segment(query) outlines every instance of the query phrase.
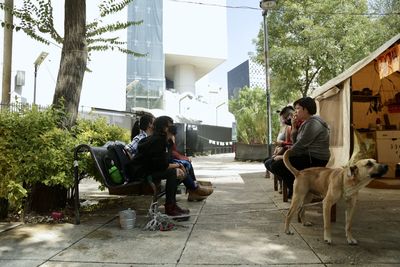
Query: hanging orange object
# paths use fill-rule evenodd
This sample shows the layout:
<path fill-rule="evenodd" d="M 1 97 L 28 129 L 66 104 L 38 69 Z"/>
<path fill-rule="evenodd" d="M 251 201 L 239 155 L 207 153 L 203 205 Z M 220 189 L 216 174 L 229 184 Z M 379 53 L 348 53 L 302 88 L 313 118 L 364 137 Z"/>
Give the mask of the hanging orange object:
<path fill-rule="evenodd" d="M 377 61 L 380 79 L 382 79 L 397 71 L 400 71 L 400 44 L 398 44 L 387 50 L 387 51 L 377 58 Z"/>

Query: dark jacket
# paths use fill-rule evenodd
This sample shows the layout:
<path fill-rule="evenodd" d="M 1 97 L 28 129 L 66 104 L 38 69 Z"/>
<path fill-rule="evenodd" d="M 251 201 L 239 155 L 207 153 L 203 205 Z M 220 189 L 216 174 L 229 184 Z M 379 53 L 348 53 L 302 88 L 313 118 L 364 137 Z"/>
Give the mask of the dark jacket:
<path fill-rule="evenodd" d="M 132 175 L 136 179 L 134 180 L 144 178 L 149 175 L 155 172 L 165 171 L 169 165 L 170 153 L 168 147 L 169 147 L 168 143 L 164 134 L 156 133 L 152 135 L 142 139 L 138 145 L 138 149 L 137 153 L 131 161 L 130 164 L 129 169 Z"/>
<path fill-rule="evenodd" d="M 315 115 L 303 123 L 302 124 L 293 140 L 294 144 L 291 149 L 291 156 L 308 156 L 316 158 L 322 160 L 329 160 L 330 156 L 329 143 L 329 138 L 330 131 L 328 125 L 319 116 Z"/>

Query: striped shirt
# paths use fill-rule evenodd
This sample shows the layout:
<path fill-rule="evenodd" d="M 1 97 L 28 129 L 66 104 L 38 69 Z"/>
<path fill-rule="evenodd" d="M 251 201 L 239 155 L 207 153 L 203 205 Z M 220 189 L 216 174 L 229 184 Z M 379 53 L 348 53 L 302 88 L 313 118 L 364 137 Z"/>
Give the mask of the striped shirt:
<path fill-rule="evenodd" d="M 137 152 L 138 145 L 139 141 L 148 136 L 146 132 L 142 130 L 140 130 L 140 133 L 133 138 L 131 143 L 130 143 L 125 146 L 125 149 L 128 153 L 131 158 L 133 158 Z"/>

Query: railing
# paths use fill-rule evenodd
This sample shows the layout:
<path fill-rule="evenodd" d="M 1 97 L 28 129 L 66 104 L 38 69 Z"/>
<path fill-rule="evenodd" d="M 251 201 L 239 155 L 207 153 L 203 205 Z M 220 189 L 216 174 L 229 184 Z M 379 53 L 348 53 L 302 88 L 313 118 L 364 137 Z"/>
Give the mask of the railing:
<path fill-rule="evenodd" d="M 0 103 L 0 111 L 20 112 L 23 110 L 28 110 L 32 109 L 33 105 L 34 104 L 26 103 L 18 103 L 4 104 Z M 45 110 L 50 106 L 45 106 L 37 105 L 38 104 L 34 105 L 37 107 L 39 111 L 41 111 Z"/>

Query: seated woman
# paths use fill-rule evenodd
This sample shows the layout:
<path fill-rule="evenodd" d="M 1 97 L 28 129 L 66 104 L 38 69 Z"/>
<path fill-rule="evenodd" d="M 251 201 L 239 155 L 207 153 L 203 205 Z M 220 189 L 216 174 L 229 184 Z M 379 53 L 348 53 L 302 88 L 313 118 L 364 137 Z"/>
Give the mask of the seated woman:
<path fill-rule="evenodd" d="M 186 178 L 185 171 L 180 164 L 170 163 L 170 158 L 168 140 L 173 136 L 170 130 L 173 125 L 173 119 L 167 116 L 162 116 L 155 119 L 153 124 L 154 128 L 153 135 L 143 138 L 139 143 L 137 147 L 137 152 L 129 164 L 129 170 L 134 177 L 145 177 L 151 175 L 154 180 L 159 180 L 166 179 L 166 188 L 165 213 L 170 216 L 177 217 L 184 215 L 189 214 L 190 210 L 179 207 L 176 203 L 176 198 L 177 186 L 180 181 Z"/>
<path fill-rule="evenodd" d="M 324 167 L 328 162 L 330 157 L 329 142 L 329 127 L 323 119 L 316 115 L 316 103 L 311 97 L 304 97 L 294 102 L 295 112 L 292 121 L 292 134 L 293 146 L 292 146 L 289 160 L 294 167 L 299 170 L 305 169 L 311 167 Z M 271 165 L 272 174 L 273 173 L 281 177 L 287 185 L 288 189 L 288 198 L 291 198 L 293 191 L 294 176 L 286 167 L 283 162 L 282 156 L 276 156 L 274 161 Z M 299 127 L 298 125 L 298 121 L 304 121 Z"/>
<path fill-rule="evenodd" d="M 269 172 L 272 172 L 271 167 L 271 166 L 274 161 L 276 156 L 281 155 L 285 152 L 288 147 L 292 145 L 291 136 L 291 122 L 292 116 L 294 112 L 294 108 L 291 106 L 286 106 L 281 110 L 279 114 L 280 116 L 281 128 L 279 133 L 278 134 L 277 139 L 275 143 L 275 149 L 271 157 L 266 159 L 264 162 L 264 164 L 267 170 L 266 175 L 267 178 L 269 178 Z M 281 189 L 280 192 L 281 194 Z"/>

